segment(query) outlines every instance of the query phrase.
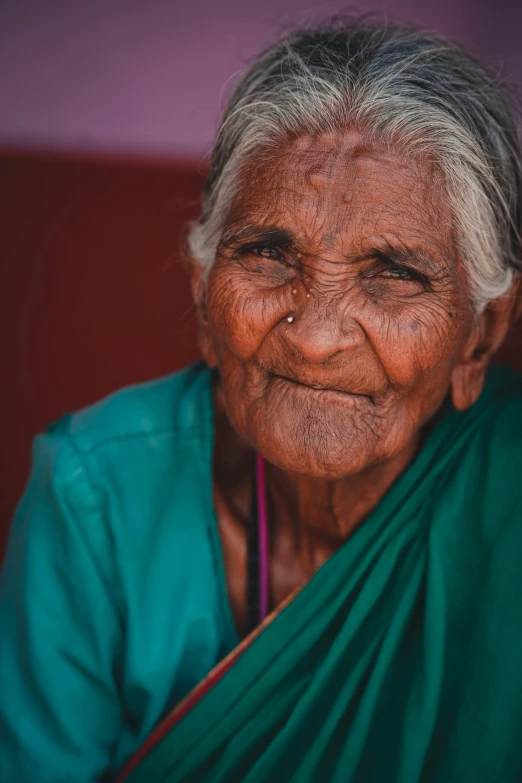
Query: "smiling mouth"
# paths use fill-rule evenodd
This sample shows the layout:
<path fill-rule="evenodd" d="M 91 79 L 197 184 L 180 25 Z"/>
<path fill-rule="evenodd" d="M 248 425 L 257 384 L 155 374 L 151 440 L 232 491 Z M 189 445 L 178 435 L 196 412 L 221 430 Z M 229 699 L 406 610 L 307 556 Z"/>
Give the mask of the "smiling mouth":
<path fill-rule="evenodd" d="M 371 395 L 352 392 L 338 387 L 324 385 L 316 383 L 305 383 L 294 378 L 276 374 L 272 374 L 272 377 L 277 380 L 286 382 L 313 392 L 328 393 L 332 393 L 336 395 L 341 395 L 345 398 L 359 398 L 372 401 Z"/>

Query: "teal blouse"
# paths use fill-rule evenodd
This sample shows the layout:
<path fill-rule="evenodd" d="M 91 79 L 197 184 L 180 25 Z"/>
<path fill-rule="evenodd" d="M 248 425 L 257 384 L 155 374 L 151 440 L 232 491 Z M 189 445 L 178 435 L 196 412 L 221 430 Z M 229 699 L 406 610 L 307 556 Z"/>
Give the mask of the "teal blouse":
<path fill-rule="evenodd" d="M 80 782 L 109 779 L 158 722 L 238 641 L 225 586 L 224 570 L 212 495 L 213 420 L 210 371 L 201 363 L 177 374 L 120 391 L 93 406 L 57 422 L 35 441 L 31 476 L 15 515 L 0 584 L 0 779 L 3 783 Z"/>

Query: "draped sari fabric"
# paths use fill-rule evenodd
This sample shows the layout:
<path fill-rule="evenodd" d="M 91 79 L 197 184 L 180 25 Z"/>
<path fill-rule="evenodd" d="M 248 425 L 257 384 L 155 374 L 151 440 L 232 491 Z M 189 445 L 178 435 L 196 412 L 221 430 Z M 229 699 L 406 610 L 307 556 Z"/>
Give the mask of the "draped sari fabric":
<path fill-rule="evenodd" d="M 462 414 L 447 406 L 419 454 L 367 520 L 297 595 L 248 640 L 162 728 L 122 779 L 134 783 L 299 781 L 365 782 L 508 783 L 522 780 L 522 387 L 521 378 L 507 371 L 494 371 L 479 402 Z"/>

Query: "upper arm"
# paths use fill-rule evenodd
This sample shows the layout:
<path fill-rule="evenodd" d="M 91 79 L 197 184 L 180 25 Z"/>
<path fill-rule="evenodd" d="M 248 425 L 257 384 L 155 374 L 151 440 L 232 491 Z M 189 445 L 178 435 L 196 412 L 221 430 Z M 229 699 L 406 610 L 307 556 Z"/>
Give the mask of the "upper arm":
<path fill-rule="evenodd" d="M 121 726 L 121 707 L 117 685 L 119 652 L 121 648 L 121 619 L 111 586 L 112 570 L 111 537 L 100 508 L 100 500 L 90 481 L 83 458 L 77 453 L 68 437 L 49 435 L 37 438 L 31 477 L 13 522 L 7 555 L 0 583 L 0 779 L 7 782 L 26 783 L 73 781 L 77 783 L 97 780 L 110 764 Z"/>

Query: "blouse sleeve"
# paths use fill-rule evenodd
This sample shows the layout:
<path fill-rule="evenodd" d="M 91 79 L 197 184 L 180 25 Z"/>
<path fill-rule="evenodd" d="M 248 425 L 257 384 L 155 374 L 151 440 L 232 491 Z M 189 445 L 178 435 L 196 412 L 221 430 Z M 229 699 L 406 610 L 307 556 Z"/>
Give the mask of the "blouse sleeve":
<path fill-rule="evenodd" d="M 75 450 L 70 436 L 51 434 L 39 436 L 35 443 L 32 474 L 14 519 L 0 585 L 0 778 L 3 783 L 50 783 L 99 781 L 109 766 L 121 726 L 122 713 L 117 684 L 118 652 L 121 648 L 121 619 L 111 586 L 111 537 L 101 511 L 101 499 L 91 483 L 83 457 Z"/>

